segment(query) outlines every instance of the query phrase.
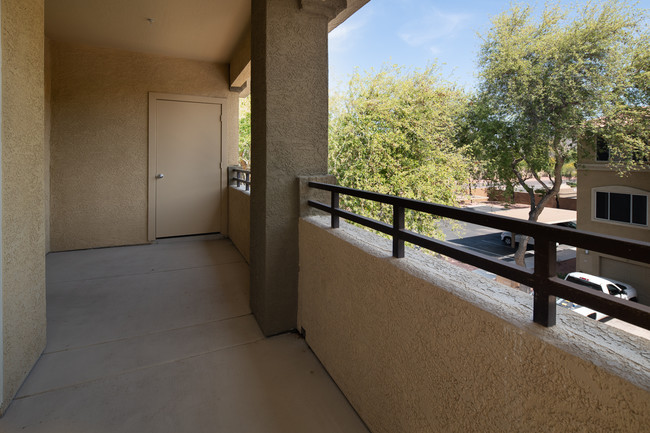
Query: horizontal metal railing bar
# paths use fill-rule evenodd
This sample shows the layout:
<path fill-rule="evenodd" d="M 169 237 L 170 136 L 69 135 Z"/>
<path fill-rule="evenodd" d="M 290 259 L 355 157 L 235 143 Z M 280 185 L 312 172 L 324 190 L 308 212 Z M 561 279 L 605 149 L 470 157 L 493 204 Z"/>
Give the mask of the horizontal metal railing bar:
<path fill-rule="evenodd" d="M 543 238 L 553 241 L 628 259 L 644 263 L 650 263 L 650 245 L 645 243 L 618 237 L 591 233 L 573 229 L 489 214 L 472 210 L 463 209 L 366 191 L 362 191 L 330 184 L 315 182 L 309 182 L 309 186 L 319 189 L 337 192 L 343 194 L 384 203 L 448 218 L 519 234 Z"/>
<path fill-rule="evenodd" d="M 251 184 L 251 181 L 239 178 L 234 177 L 230 179 L 232 183 L 233 182 L 237 182 L 242 183 L 244 184 L 249 185 Z"/>
<path fill-rule="evenodd" d="M 322 203 L 310 200 L 308 200 L 308 204 L 313 207 L 349 220 L 386 234 L 390 235 L 392 232 L 392 226 L 388 224 L 340 209 L 335 209 L 331 213 L 331 207 Z"/>
<path fill-rule="evenodd" d="M 442 241 L 436 240 L 417 233 L 406 230 L 399 230 L 399 238 L 405 241 L 444 255 L 478 267 L 491 267 L 499 270 L 499 274 L 513 280 L 530 286 L 535 280 L 532 271 L 520 267 L 513 264 L 503 262 L 477 252 L 470 252 L 464 247 L 451 245 Z M 387 224 L 346 211 L 333 209 L 329 206 L 319 202 L 308 200 L 308 204 L 313 207 L 352 221 L 389 235 L 393 235 L 393 230 L 391 225 Z"/>
<path fill-rule="evenodd" d="M 548 278 L 547 288 L 552 295 L 569 300 L 575 303 L 589 308 L 612 317 L 621 317 L 624 321 L 646 329 L 650 329 L 650 307 L 634 302 L 622 299 L 555 277 Z"/>
<path fill-rule="evenodd" d="M 237 167 L 230 167 L 231 171 L 239 172 L 244 173 L 250 173 L 250 169 L 245 169 Z"/>
<path fill-rule="evenodd" d="M 314 201 L 308 200 L 309 205 L 326 212 L 374 229 L 393 237 L 401 242 L 405 241 L 483 269 L 534 288 L 548 298 L 550 302 L 555 302 L 555 297 L 561 297 L 607 315 L 614 317 L 650 330 L 650 307 L 611 296 L 558 278 L 554 275 L 548 275 L 548 270 L 543 266 L 539 269 L 530 270 L 454 245 L 419 234 L 402 228 L 397 230 L 394 226 Z M 409 209 L 508 231 L 538 236 L 540 242 L 536 242 L 536 254 L 546 250 L 537 251 L 537 243 L 541 249 L 545 239 L 549 243 L 559 241 L 563 243 L 612 254 L 641 262 L 650 263 L 650 245 L 643 243 L 615 237 L 579 232 L 574 229 L 553 226 L 440 205 L 376 193 L 310 181 L 309 186 L 338 193 L 375 201 L 402 208 Z M 549 325 L 555 324 L 554 312 Z"/>
<path fill-rule="evenodd" d="M 581 305 L 589 304 L 589 308 L 611 316 L 625 316 L 628 323 L 650 329 L 650 307 L 611 296 L 580 285 L 562 280 L 556 277 L 551 277 L 547 286 L 551 295 L 567 299 Z M 532 287 L 538 282 L 538 278 L 532 271 L 520 267 L 513 263 L 505 263 L 491 257 L 475 252 L 470 252 L 461 247 L 447 244 L 443 241 L 435 240 L 419 234 L 408 231 L 400 231 L 400 238 L 404 240 L 469 264 L 489 271 L 512 280 Z"/>
<path fill-rule="evenodd" d="M 513 263 L 504 262 L 499 260 L 477 252 L 471 252 L 465 248 L 460 246 L 452 245 L 443 241 L 433 239 L 407 230 L 404 230 L 400 232 L 400 238 L 407 242 L 417 245 L 474 266 L 485 269 L 489 268 L 490 271 L 515 281 L 531 286 L 535 281 L 534 275 L 532 271 L 518 266 Z"/>

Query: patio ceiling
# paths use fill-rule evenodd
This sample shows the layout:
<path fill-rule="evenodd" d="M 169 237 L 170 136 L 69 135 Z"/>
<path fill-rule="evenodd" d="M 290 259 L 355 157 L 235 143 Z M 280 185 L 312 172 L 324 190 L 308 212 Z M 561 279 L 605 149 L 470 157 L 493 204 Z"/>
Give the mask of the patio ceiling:
<path fill-rule="evenodd" d="M 188 59 L 224 63 L 228 63 L 238 42 L 250 24 L 251 0 L 49 0 L 45 0 L 45 35 L 53 40 L 71 42 Z"/>
<path fill-rule="evenodd" d="M 237 44 L 250 26 L 251 0 L 45 0 L 45 35 L 52 40 L 77 43 L 188 59 L 221 63 L 229 63 Z M 329 23 L 330 32 L 370 0 L 347 0 L 347 8 Z"/>

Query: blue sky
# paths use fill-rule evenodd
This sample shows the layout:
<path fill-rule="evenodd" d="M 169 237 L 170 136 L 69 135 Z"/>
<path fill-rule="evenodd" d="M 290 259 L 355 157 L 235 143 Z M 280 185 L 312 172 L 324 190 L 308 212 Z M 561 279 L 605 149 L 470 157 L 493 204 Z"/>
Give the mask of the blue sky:
<path fill-rule="evenodd" d="M 428 64 L 435 62 L 440 66 L 443 76 L 470 90 L 475 83 L 475 63 L 481 43 L 478 33 L 486 34 L 490 27 L 490 19 L 510 7 L 510 2 L 501 0 L 371 0 L 368 4 L 329 34 L 329 59 L 330 89 L 343 89 L 357 66 L 361 72 L 372 69 L 380 69 L 383 64 L 397 64 L 402 66 L 423 68 Z M 650 0 L 639 1 L 640 8 L 650 8 Z M 529 3 L 536 5 L 536 10 L 541 10 L 544 5 L 543 1 Z M 563 0 L 563 4 L 574 4 Z"/>

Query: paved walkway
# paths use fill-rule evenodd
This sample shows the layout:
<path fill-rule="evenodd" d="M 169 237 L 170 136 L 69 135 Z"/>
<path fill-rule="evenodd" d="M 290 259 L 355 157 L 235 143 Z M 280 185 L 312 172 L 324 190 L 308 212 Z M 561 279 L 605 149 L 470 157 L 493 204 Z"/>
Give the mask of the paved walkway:
<path fill-rule="evenodd" d="M 206 237 L 167 240 L 151 245 L 78 251 L 50 254 L 47 259 L 48 344 L 44 353 L 0 422 L 0 431 L 4 433 L 23 432 L 73 433 L 78 432 L 247 432 L 328 432 L 367 432 L 366 428 L 302 339 L 292 333 L 264 339 L 250 311 L 248 304 L 248 266 L 229 240 Z"/>

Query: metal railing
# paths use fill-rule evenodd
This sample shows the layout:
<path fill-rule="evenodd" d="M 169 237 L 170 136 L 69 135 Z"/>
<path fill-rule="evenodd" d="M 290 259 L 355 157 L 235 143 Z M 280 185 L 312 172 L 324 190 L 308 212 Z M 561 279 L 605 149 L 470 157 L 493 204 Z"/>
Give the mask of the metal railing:
<path fill-rule="evenodd" d="M 230 184 L 235 184 L 239 188 L 243 183 L 245 186 L 245 190 L 249 192 L 251 183 L 250 178 L 251 174 L 250 170 L 243 169 L 238 167 L 230 167 L 230 172 L 233 174 L 229 180 Z"/>
<path fill-rule="evenodd" d="M 309 182 L 309 187 L 332 192 L 330 205 L 311 200 L 307 203 L 312 207 L 331 214 L 331 228 L 339 228 L 340 217 L 388 235 L 392 237 L 394 257 L 403 258 L 405 253 L 404 243 L 408 242 L 526 285 L 533 288 L 533 321 L 548 327 L 556 324 L 556 297 L 560 297 L 646 329 L 650 329 L 650 307 L 602 293 L 558 278 L 556 272 L 556 243 L 566 244 L 644 263 L 650 263 L 650 244 L 611 236 L 593 234 L 573 229 L 526 221 L 464 209 L 316 182 Z M 405 209 L 534 237 L 534 268 L 530 270 L 442 241 L 431 238 L 405 229 Z M 391 205 L 393 209 L 393 224 L 388 224 L 340 209 L 338 197 L 342 194 Z"/>

